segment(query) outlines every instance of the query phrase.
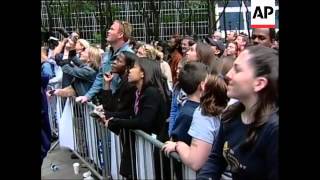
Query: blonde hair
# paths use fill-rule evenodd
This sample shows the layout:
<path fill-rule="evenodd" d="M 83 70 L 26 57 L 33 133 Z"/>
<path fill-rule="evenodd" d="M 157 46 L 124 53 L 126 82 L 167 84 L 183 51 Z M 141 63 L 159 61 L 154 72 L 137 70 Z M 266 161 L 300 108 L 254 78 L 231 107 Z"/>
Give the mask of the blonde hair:
<path fill-rule="evenodd" d="M 163 61 L 164 55 L 164 53 L 157 49 L 154 50 L 156 55 L 156 59 L 160 61 Z"/>
<path fill-rule="evenodd" d="M 89 48 L 90 44 L 87 40 L 83 39 L 78 39 L 77 42 L 78 42 L 85 48 Z"/>
<path fill-rule="evenodd" d="M 146 53 L 146 57 L 147 57 L 154 60 L 156 59 L 157 54 L 156 50 L 152 45 L 148 44 L 145 44 L 141 46 L 144 50 Z"/>
<path fill-rule="evenodd" d="M 132 30 L 133 30 L 132 26 L 129 22 L 125 21 L 116 20 L 113 22 L 116 22 L 120 24 L 121 25 L 120 27 L 121 33 L 122 31 L 124 35 L 123 36 L 124 41 L 127 42 L 131 36 Z"/>
<path fill-rule="evenodd" d="M 93 46 L 89 46 L 88 48 L 88 52 L 89 62 L 90 66 L 96 70 L 98 70 L 100 66 L 101 62 L 101 56 L 99 48 Z"/>

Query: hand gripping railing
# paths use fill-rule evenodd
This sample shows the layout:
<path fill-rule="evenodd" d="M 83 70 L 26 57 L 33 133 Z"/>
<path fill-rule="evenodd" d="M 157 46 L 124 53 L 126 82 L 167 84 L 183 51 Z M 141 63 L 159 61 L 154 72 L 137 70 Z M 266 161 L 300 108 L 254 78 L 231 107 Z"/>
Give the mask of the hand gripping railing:
<path fill-rule="evenodd" d="M 61 137 L 60 146 L 65 146 L 73 150 L 74 152 L 79 158 L 90 170 L 98 179 L 123 179 L 119 172 L 120 172 L 120 167 L 121 157 L 123 154 L 123 139 L 128 138 L 123 134 L 127 133 L 129 134 L 130 150 L 130 162 L 121 162 L 123 163 L 131 163 L 133 178 L 142 179 L 176 179 L 176 174 L 173 169 L 174 164 L 181 164 L 182 168 L 182 179 L 195 179 L 195 172 L 189 168 L 182 164 L 178 154 L 174 152 L 170 153 L 169 159 L 163 156 L 163 152 L 160 150 L 164 144 L 152 136 L 140 130 L 129 130 L 122 129 L 119 136 L 115 134 L 102 125 L 88 114 L 93 111 L 96 106 L 90 102 L 85 104 L 76 103 L 75 98 L 71 97 L 66 102 L 60 121 L 59 120 L 60 125 L 64 125 L 64 123 L 72 123 L 72 127 L 69 132 L 64 129 L 61 133 L 63 137 Z M 73 143 L 66 145 L 63 134 L 67 134 Z"/>

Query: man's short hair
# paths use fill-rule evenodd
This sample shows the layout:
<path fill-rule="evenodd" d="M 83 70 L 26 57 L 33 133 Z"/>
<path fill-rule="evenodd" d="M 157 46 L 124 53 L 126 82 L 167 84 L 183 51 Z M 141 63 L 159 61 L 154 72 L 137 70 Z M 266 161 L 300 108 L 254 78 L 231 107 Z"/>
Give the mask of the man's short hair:
<path fill-rule="evenodd" d="M 208 74 L 207 66 L 205 64 L 198 62 L 191 62 L 186 64 L 185 64 L 179 74 L 178 78 L 180 87 L 185 91 L 187 95 L 191 95 L 191 94 L 195 93 L 200 83 L 206 79 L 206 77 Z"/>
<path fill-rule="evenodd" d="M 249 41 L 249 38 L 247 34 L 242 32 L 241 33 L 240 32 L 238 36 L 241 36 L 242 37 L 242 41 L 245 41 L 248 45 Z"/>
<path fill-rule="evenodd" d="M 132 30 L 133 30 L 132 26 L 129 22 L 125 21 L 116 20 L 113 22 L 116 22 L 120 24 L 121 25 L 120 27 L 120 31 L 123 32 L 124 35 L 123 36 L 125 42 L 127 42 L 131 36 Z"/>

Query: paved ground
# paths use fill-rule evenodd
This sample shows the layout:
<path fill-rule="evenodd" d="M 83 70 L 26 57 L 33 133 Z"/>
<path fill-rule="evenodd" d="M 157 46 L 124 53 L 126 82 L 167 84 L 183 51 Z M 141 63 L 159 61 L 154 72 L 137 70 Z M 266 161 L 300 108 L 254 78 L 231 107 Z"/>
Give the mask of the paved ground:
<path fill-rule="evenodd" d="M 41 171 L 41 178 L 42 180 L 49 179 L 57 179 L 61 180 L 68 179 L 83 179 L 82 174 L 87 171 L 89 170 L 86 168 L 81 167 L 81 161 L 78 159 L 71 159 L 70 157 L 71 153 L 69 150 L 65 149 L 61 149 L 58 145 L 54 150 L 50 152 L 44 160 Z M 79 175 L 74 175 L 73 165 L 76 161 L 80 163 L 80 170 Z M 50 168 L 51 163 L 55 164 L 58 168 L 58 170 L 54 171 Z"/>

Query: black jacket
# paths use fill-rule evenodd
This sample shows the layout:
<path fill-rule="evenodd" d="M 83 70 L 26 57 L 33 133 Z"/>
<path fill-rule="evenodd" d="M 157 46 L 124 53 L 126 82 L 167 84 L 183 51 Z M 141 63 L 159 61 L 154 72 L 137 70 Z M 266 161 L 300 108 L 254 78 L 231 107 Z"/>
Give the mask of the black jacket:
<path fill-rule="evenodd" d="M 115 117 L 119 118 L 128 119 L 132 118 L 134 115 L 134 107 L 136 87 L 128 82 L 126 74 L 124 75 L 119 85 L 119 86 L 113 94 L 111 90 L 104 90 L 99 93 L 104 110 L 107 118 L 111 117 Z M 134 136 L 130 137 L 128 130 L 122 130 L 122 134 L 119 127 L 111 129 L 114 133 L 119 134 L 123 149 L 121 157 L 120 170 L 120 174 L 125 177 L 131 179 L 136 176 L 131 172 L 134 171 L 135 173 L 135 168 L 131 164 L 131 158 L 131 153 L 134 154 L 134 145 L 131 147 L 129 138 L 131 138 L 131 142 L 134 143 Z M 133 150 L 133 152 L 130 151 Z"/>
<path fill-rule="evenodd" d="M 166 104 L 159 91 L 157 88 L 150 86 L 145 88 L 142 92 L 139 103 L 139 109 L 137 114 L 134 118 L 130 119 L 126 119 L 116 118 L 110 120 L 108 127 L 110 129 L 124 128 L 131 129 L 139 129 L 147 133 L 153 133 L 158 135 L 164 126 L 166 118 Z"/>
<path fill-rule="evenodd" d="M 123 77 L 121 81 L 117 90 L 116 90 L 113 95 L 111 90 L 105 90 L 101 91 L 100 95 L 102 103 L 105 113 L 107 117 L 115 117 L 119 118 L 128 119 L 134 116 L 134 108 L 135 97 L 136 87 L 128 82 L 127 77 Z"/>

